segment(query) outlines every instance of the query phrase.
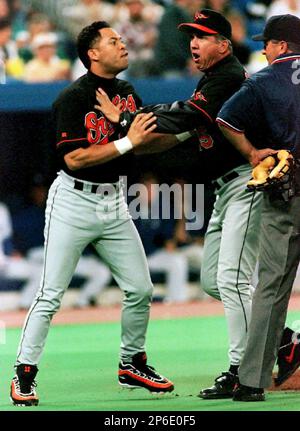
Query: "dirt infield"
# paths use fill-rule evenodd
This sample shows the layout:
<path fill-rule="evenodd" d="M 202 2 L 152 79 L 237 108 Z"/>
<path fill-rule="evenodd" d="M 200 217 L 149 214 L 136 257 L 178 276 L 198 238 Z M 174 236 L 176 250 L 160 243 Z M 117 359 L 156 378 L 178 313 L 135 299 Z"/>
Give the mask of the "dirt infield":
<path fill-rule="evenodd" d="M 211 299 L 201 300 L 181 304 L 171 303 L 173 304 L 153 303 L 151 307 L 151 319 L 169 319 L 189 317 L 214 316 L 224 314 L 223 306 L 221 302 Z M 66 308 L 59 311 L 53 318 L 53 324 L 77 324 L 86 323 L 109 322 L 119 321 L 121 316 L 121 306 L 107 306 L 89 307 L 82 309 L 74 309 Z M 6 328 L 20 327 L 22 326 L 27 313 L 24 311 L 11 311 L 7 312 L 2 312 L 0 316 L 0 320 L 4 321 Z M 298 294 L 291 297 L 289 305 L 289 311 L 295 311 L 300 310 L 300 295 Z"/>
<path fill-rule="evenodd" d="M 223 305 L 217 301 L 211 299 L 203 301 L 195 301 L 182 304 L 171 304 L 153 303 L 151 309 L 151 319 L 164 319 L 188 317 L 202 316 L 219 315 L 223 315 Z M 53 324 L 76 324 L 87 323 L 110 322 L 120 321 L 121 315 L 121 306 L 99 306 L 97 307 L 88 307 L 81 309 L 63 309 L 58 312 L 53 319 Z M 24 311 L 1 312 L 1 320 L 4 321 L 7 328 L 20 327 L 23 323 L 27 313 Z"/>
<path fill-rule="evenodd" d="M 296 371 L 294 375 L 293 375 L 285 382 L 279 387 L 277 387 L 273 384 L 269 389 L 271 391 L 281 391 L 294 390 L 292 391 L 298 390 L 296 391 L 300 390 L 300 370 L 299 370 L 297 371 Z"/>

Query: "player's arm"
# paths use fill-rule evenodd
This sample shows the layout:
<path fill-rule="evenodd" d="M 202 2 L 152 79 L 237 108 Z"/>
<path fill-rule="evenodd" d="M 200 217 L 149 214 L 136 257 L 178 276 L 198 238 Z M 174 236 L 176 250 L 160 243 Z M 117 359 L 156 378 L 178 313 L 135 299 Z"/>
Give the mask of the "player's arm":
<path fill-rule="evenodd" d="M 147 113 L 153 110 L 157 118 L 157 127 L 156 131 L 161 133 L 152 133 L 145 138 L 144 143 L 135 149 L 135 153 L 139 155 L 158 153 L 168 150 L 189 139 L 192 135 L 191 130 L 208 121 L 212 124 L 213 120 L 201 107 L 196 106 L 191 100 L 184 102 L 176 102 L 169 104 L 152 105 L 142 108 L 139 112 Z M 137 113 L 131 113 L 127 111 L 121 112 L 120 106 L 112 104 L 108 96 L 100 87 L 96 93 L 96 97 L 98 104 L 95 108 L 102 111 L 110 121 L 126 129 L 131 123 Z M 204 114 L 205 120 L 201 119 Z"/>
<path fill-rule="evenodd" d="M 134 148 L 134 153 L 137 155 L 141 155 L 152 154 L 165 151 L 172 148 L 178 144 L 178 142 L 174 135 L 160 134 L 156 133 L 152 133 L 146 136 L 142 144 Z"/>
<path fill-rule="evenodd" d="M 260 98 L 250 80 L 249 78 L 243 85 L 240 90 L 233 95 L 230 99 L 225 102 L 217 116 L 216 121 L 221 131 L 226 138 L 249 162 L 252 166 L 256 166 L 261 160 L 270 155 L 276 153 L 274 149 L 267 148 L 259 150 L 248 139 L 245 134 L 245 130 L 251 130 L 254 124 L 259 124 L 257 119 L 262 118 Z"/>
<path fill-rule="evenodd" d="M 219 123 L 219 127 L 223 134 L 230 143 L 248 160 L 250 164 L 254 167 L 262 160 L 268 156 L 277 152 L 275 150 L 268 148 L 258 150 L 260 149 L 255 148 L 247 138 L 243 132 L 237 132 Z"/>
<path fill-rule="evenodd" d="M 140 155 L 159 153 L 170 149 L 191 137 L 191 132 L 186 132 L 175 135 L 173 130 L 172 133 L 152 133 L 146 136 L 142 144 L 134 149 L 135 154 Z M 126 119 L 122 117 L 121 105 L 113 105 L 105 91 L 100 88 L 96 91 L 96 97 L 99 104 L 94 107 L 102 112 L 103 112 L 110 121 L 116 124 L 122 122 L 121 117 L 125 122 L 124 127 L 130 124 L 137 114 L 126 112 Z"/>
<path fill-rule="evenodd" d="M 217 114 L 223 104 L 240 85 L 240 80 L 228 79 L 227 80 L 216 77 L 203 86 L 200 92 L 196 90 L 191 98 L 185 101 L 176 101 L 170 104 L 162 104 L 145 106 L 139 112 L 146 113 L 152 111 L 157 117 L 157 133 L 170 134 L 177 135 L 204 126 L 208 126 L 214 123 Z M 119 124 L 123 127 L 127 127 L 132 120 L 134 114 L 127 112 L 121 112 L 120 109 L 112 104 L 108 96 L 101 88 L 96 93 L 96 98 L 99 104 L 95 106 L 102 111 L 111 121 Z M 180 142 L 173 140 L 173 146 Z"/>
<path fill-rule="evenodd" d="M 65 154 L 64 159 L 66 164 L 70 170 L 76 170 L 102 164 L 116 158 L 138 146 L 144 141 L 145 137 L 155 130 L 156 126 L 155 122 L 156 118 L 153 113 L 137 115 L 131 125 L 126 137 L 118 140 L 113 141 L 105 145 L 92 145 L 86 148 L 78 148 Z"/>
<path fill-rule="evenodd" d="M 176 135 L 166 134 L 152 133 L 146 136 L 142 144 L 138 146 L 134 149 L 135 154 L 142 155 L 158 153 L 166 151 L 189 139 L 193 136 L 193 131 L 189 132 L 185 132 Z"/>
<path fill-rule="evenodd" d="M 153 112 L 157 117 L 157 132 L 163 134 L 179 134 L 193 129 L 207 122 L 207 121 L 211 123 L 214 121 L 201 107 L 197 107 L 195 103 L 190 103 L 192 100 L 185 101 L 177 101 L 171 104 L 166 104 L 150 105 L 142 108 L 136 113 L 140 112 L 144 113 Z M 125 128 L 129 126 L 133 120 L 136 114 L 127 111 L 123 112 L 120 111 L 119 106 L 115 106 L 110 100 L 107 94 L 101 89 L 96 90 L 96 97 L 98 104 L 94 108 L 101 110 L 110 121 Z"/>

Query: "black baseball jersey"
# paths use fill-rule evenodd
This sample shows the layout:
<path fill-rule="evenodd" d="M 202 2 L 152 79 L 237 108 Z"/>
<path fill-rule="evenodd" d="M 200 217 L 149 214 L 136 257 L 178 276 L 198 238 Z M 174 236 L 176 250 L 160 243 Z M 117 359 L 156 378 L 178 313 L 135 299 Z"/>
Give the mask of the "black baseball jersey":
<path fill-rule="evenodd" d="M 230 170 L 247 162 L 235 148 L 228 142 L 220 131 L 216 122 L 217 115 L 224 102 L 232 96 L 240 87 L 246 77 L 245 71 L 235 56 L 229 55 L 211 67 L 200 80 L 190 100 L 146 107 L 141 110 L 145 112 L 153 111 L 158 118 L 157 123 L 158 126 L 155 132 L 177 134 L 184 131 L 196 129 L 199 141 L 199 148 L 201 152 L 200 164 L 206 169 L 206 179 L 214 179 L 220 177 Z"/>
<path fill-rule="evenodd" d="M 259 148 L 271 147 L 277 150 L 284 148 L 290 150 L 296 157 L 300 157 L 300 114 L 299 103 L 300 99 L 299 74 L 300 53 L 288 53 L 280 56 L 273 61 L 271 65 L 256 73 L 246 80 L 239 91 L 225 103 L 217 117 L 217 122 L 237 132 L 245 133 L 252 144 Z"/>
<path fill-rule="evenodd" d="M 129 175 L 133 168 L 133 154 L 129 153 L 105 163 L 90 167 L 73 171 L 69 170 L 64 161 L 64 155 L 80 147 L 86 148 L 92 145 L 104 145 L 110 142 L 121 138 L 126 135 L 123 127 L 113 124 L 106 118 L 102 112 L 93 107 L 97 104 L 95 92 L 97 88 L 101 87 L 108 95 L 114 104 L 121 102 L 121 111 L 133 113 L 141 106 L 141 101 L 134 89 L 130 84 L 125 81 L 116 78 L 112 79 L 107 79 L 99 77 L 89 71 L 87 74 L 80 78 L 63 91 L 53 105 L 54 120 L 56 124 L 56 146 L 62 165 L 62 169 L 68 174 L 76 178 L 97 183 L 108 183 L 117 182 L 120 176 Z"/>

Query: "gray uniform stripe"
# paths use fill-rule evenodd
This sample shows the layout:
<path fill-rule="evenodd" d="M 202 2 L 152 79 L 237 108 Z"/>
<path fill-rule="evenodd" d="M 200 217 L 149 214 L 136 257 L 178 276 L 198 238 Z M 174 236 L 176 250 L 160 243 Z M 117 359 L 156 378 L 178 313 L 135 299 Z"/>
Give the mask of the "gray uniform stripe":
<path fill-rule="evenodd" d="M 246 334 L 248 331 L 248 325 L 246 312 L 244 306 L 239 289 L 238 285 L 239 281 L 240 270 L 243 253 L 246 240 L 248 231 L 249 223 L 250 220 L 253 203 L 254 203 L 255 191 L 254 191 L 250 205 L 249 210 L 247 221 L 246 228 L 243 240 L 241 251 L 240 253 L 238 266 L 236 284 L 236 288 L 239 298 L 243 312 L 245 322 Z"/>

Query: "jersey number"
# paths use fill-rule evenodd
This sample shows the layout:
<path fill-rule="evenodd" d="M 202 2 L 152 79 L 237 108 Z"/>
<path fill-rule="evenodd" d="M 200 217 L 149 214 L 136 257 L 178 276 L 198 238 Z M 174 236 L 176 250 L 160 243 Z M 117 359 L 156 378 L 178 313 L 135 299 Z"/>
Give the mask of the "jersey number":
<path fill-rule="evenodd" d="M 112 99 L 112 103 L 117 106 L 119 104 L 120 104 L 120 108 L 122 112 L 126 111 L 127 110 L 130 112 L 134 112 L 137 110 L 135 101 L 131 93 L 127 97 L 127 99 L 123 97 L 122 100 L 119 95 L 117 95 Z"/>

